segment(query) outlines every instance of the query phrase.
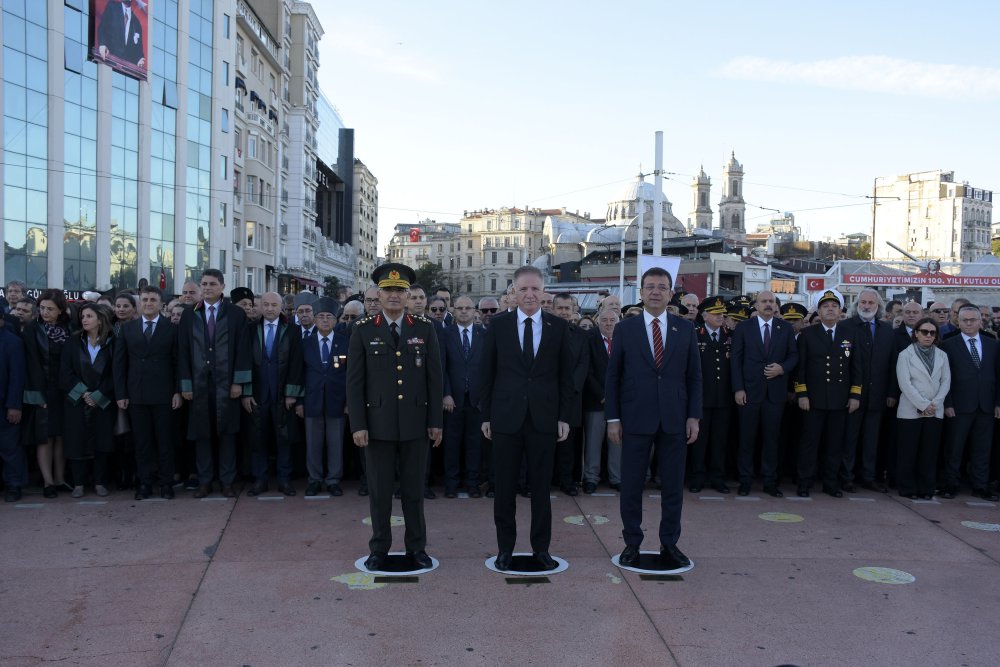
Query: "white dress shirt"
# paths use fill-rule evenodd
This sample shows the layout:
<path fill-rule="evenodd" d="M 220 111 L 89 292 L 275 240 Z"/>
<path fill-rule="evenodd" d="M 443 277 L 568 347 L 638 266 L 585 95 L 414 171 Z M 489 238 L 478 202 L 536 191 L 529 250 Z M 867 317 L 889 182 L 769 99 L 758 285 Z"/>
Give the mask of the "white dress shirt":
<path fill-rule="evenodd" d="M 537 310 L 530 318 L 532 321 L 532 339 L 534 350 L 534 355 L 537 356 L 538 351 L 542 334 L 542 325 L 541 310 Z M 518 307 L 517 312 L 518 338 L 520 347 L 523 351 L 524 337 L 524 321 L 530 317 L 524 313 Z"/>
<path fill-rule="evenodd" d="M 667 332 L 667 315 L 665 311 L 658 316 L 654 316 L 644 309 L 643 314 L 645 325 L 646 334 L 649 346 L 655 361 L 655 350 L 653 342 L 653 338 L 652 323 L 654 319 L 658 320 L 661 336 L 665 352 L 666 346 L 665 344 Z"/>

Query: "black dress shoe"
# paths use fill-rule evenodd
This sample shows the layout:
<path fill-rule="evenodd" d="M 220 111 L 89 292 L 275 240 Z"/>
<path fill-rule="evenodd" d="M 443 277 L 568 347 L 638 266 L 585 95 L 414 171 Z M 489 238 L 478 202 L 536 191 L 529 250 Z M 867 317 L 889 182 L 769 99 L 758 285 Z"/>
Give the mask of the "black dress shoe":
<path fill-rule="evenodd" d="M 371 552 L 370 556 L 366 560 L 364 564 L 365 568 L 370 571 L 380 571 L 387 557 L 387 554 L 383 552 Z"/>
<path fill-rule="evenodd" d="M 5 502 L 17 502 L 21 500 L 22 496 L 22 492 L 20 487 L 9 487 L 5 490 L 4 499 Z"/>
<path fill-rule="evenodd" d="M 592 494 L 596 491 L 597 485 L 592 482 L 584 482 L 582 487 L 583 493 L 588 495 Z"/>
<path fill-rule="evenodd" d="M 806 498 L 810 497 L 810 490 L 808 486 L 802 486 L 800 485 L 797 490 L 797 496 L 802 498 Z"/>
<path fill-rule="evenodd" d="M 152 491 L 149 486 L 144 484 L 140 484 L 137 488 L 134 495 L 134 500 L 142 500 L 149 499 L 152 495 Z"/>
<path fill-rule="evenodd" d="M 296 496 L 296 491 L 293 485 L 289 481 L 284 483 L 279 483 L 277 487 L 278 491 L 286 496 Z"/>
<path fill-rule="evenodd" d="M 426 551 L 422 550 L 415 552 L 407 552 L 407 556 L 411 561 L 415 565 L 422 569 L 428 569 L 433 567 L 433 563 Z"/>
<path fill-rule="evenodd" d="M 703 490 L 703 486 L 700 484 L 693 484 L 689 486 L 689 492 L 694 493 L 694 494 L 699 493 Z"/>
<path fill-rule="evenodd" d="M 49 499 L 53 499 L 58 497 L 58 493 L 56 485 L 48 485 L 43 488 L 43 497 Z"/>
<path fill-rule="evenodd" d="M 394 489 L 393 497 L 396 499 L 401 499 L 401 492 L 399 488 L 398 487 Z"/>
<path fill-rule="evenodd" d="M 640 555 L 640 550 L 639 546 L 627 545 L 619 556 L 619 565 L 633 567 L 638 564 Z"/>
<path fill-rule="evenodd" d="M 997 502 L 1000 498 L 995 494 L 986 489 L 973 489 L 972 494 L 974 496 L 990 502 Z"/>
<path fill-rule="evenodd" d="M 330 484 L 325 487 L 331 496 L 338 497 L 343 495 L 343 491 L 339 484 L 334 483 Z"/>
<path fill-rule="evenodd" d="M 730 488 L 723 482 L 712 484 L 712 488 L 717 492 L 723 494 L 727 494 L 731 492 Z"/>
<path fill-rule="evenodd" d="M 860 487 L 866 490 L 874 492 L 886 493 L 888 490 L 886 486 L 880 483 L 878 483 L 872 480 L 864 480 L 860 483 Z"/>
<path fill-rule="evenodd" d="M 738 496 L 748 496 L 752 486 L 748 483 L 740 483 L 738 489 Z"/>
<path fill-rule="evenodd" d="M 611 483 L 609 485 L 611 489 L 617 492 L 620 492 L 621 488 L 621 484 L 619 483 Z"/>
<path fill-rule="evenodd" d="M 207 497 L 211 492 L 211 486 L 207 485 L 199 485 L 192 495 L 197 499 L 201 499 Z"/>
<path fill-rule="evenodd" d="M 672 570 L 684 568 L 690 566 L 690 560 L 674 545 L 661 545 L 660 556 L 660 562 L 663 567 Z"/>
<path fill-rule="evenodd" d="M 436 498 L 435 492 L 429 487 L 425 487 L 424 494 L 423 492 L 424 499 L 430 500 Z"/>
<path fill-rule="evenodd" d="M 268 491 L 268 485 L 267 481 L 257 481 L 247 492 L 248 496 L 253 497 Z"/>
<path fill-rule="evenodd" d="M 941 489 L 939 493 L 939 497 L 945 499 L 954 499 L 956 495 L 956 490 L 948 488 L 950 489 Z"/>
<path fill-rule="evenodd" d="M 231 485 L 223 485 L 221 493 L 222 493 L 223 497 L 228 498 L 235 498 L 237 494 L 234 487 Z"/>
<path fill-rule="evenodd" d="M 531 491 L 526 487 L 519 487 L 517 491 L 518 495 L 521 495 L 522 497 L 529 498 L 531 497 Z"/>
<path fill-rule="evenodd" d="M 160 497 L 164 499 L 175 499 L 175 494 L 174 489 L 172 484 L 165 484 L 160 486 Z"/>
<path fill-rule="evenodd" d="M 450 490 L 446 490 L 444 494 L 446 498 L 453 499 L 457 498 L 457 492 L 455 491 Z"/>
<path fill-rule="evenodd" d="M 835 498 L 839 498 L 843 497 L 843 492 L 839 488 L 830 486 L 823 486 L 823 492 L 830 496 Z"/>
<path fill-rule="evenodd" d="M 368 496 L 369 492 L 367 484 L 361 484 L 358 489 L 358 495 L 361 496 Z"/>
<path fill-rule="evenodd" d="M 191 490 L 193 491 L 198 489 L 199 485 L 197 479 L 189 478 L 183 483 L 183 488 L 186 490 Z"/>
<path fill-rule="evenodd" d="M 510 570 L 512 558 L 512 553 L 508 551 L 503 551 L 499 552 L 495 560 L 495 566 L 498 570 L 505 571 Z"/>
<path fill-rule="evenodd" d="M 548 552 L 537 552 L 533 554 L 533 556 L 536 562 L 546 570 L 551 570 L 557 568 L 558 565 Z"/>
<path fill-rule="evenodd" d="M 769 495 L 776 498 L 783 498 L 783 492 L 775 485 L 771 486 L 765 486 L 763 490 Z"/>
<path fill-rule="evenodd" d="M 857 493 L 857 488 L 854 484 L 850 482 L 845 482 L 847 483 L 842 484 L 841 491 L 848 493 Z"/>
<path fill-rule="evenodd" d="M 471 486 L 468 490 L 468 494 L 470 498 L 481 498 L 482 494 L 478 486 Z"/>
<path fill-rule="evenodd" d="M 310 481 L 307 486 L 305 491 L 305 495 L 310 497 L 318 495 L 322 488 L 321 482 L 317 481 Z"/>
<path fill-rule="evenodd" d="M 495 497 L 495 492 L 493 488 L 488 488 L 485 493 L 486 498 L 491 498 L 491 499 Z"/>
<path fill-rule="evenodd" d="M 562 491 L 568 496 L 573 497 L 578 496 L 579 492 L 575 484 L 570 484 L 562 487 Z"/>

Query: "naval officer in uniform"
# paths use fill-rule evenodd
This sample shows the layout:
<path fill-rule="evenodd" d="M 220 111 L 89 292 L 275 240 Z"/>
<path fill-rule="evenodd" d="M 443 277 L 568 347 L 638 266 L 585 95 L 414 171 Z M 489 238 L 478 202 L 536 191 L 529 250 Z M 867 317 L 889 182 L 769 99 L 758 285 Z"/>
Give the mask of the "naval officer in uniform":
<path fill-rule="evenodd" d="M 369 543 L 370 555 L 364 566 L 369 570 L 380 570 L 385 563 L 392 541 L 390 522 L 394 483 L 398 460 L 399 487 L 405 523 L 405 550 L 416 568 L 429 568 L 433 564 L 426 552 L 426 531 L 423 508 L 425 470 L 428 453 L 427 438 L 437 447 L 441 442 L 443 415 L 442 409 L 443 385 L 439 348 L 433 325 L 426 317 L 405 313 L 410 283 L 415 282 L 415 272 L 403 264 L 388 263 L 376 268 L 372 276 L 379 288 L 381 312 L 358 321 L 350 338 L 347 365 L 347 402 L 354 443 L 365 450 L 373 534 Z"/>

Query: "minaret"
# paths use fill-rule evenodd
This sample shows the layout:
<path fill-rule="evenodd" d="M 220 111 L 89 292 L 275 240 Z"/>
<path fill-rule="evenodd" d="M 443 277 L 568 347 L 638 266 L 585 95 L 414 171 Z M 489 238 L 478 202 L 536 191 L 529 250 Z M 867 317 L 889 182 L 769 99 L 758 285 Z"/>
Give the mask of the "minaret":
<path fill-rule="evenodd" d="M 699 173 L 694 179 L 691 185 L 693 197 L 693 203 L 690 217 L 694 224 L 694 228 L 711 230 L 713 213 L 710 204 L 710 196 L 711 183 L 710 179 L 706 174 L 702 166 Z"/>
<path fill-rule="evenodd" d="M 719 204 L 720 220 L 720 228 L 726 235 L 739 236 L 745 235 L 745 210 L 746 206 L 743 196 L 743 183 L 744 171 L 742 165 L 736 161 L 734 151 L 730 160 L 723 168 L 723 178 L 722 197 Z"/>

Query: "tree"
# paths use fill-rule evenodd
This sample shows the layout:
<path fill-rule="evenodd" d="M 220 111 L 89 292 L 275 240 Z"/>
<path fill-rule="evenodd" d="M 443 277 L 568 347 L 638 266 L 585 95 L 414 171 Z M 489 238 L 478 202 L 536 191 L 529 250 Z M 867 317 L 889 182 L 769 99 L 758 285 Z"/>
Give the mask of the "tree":
<path fill-rule="evenodd" d="M 439 264 L 429 262 L 425 262 L 416 271 L 416 282 L 422 286 L 427 292 L 440 285 L 445 285 L 452 289 L 448 275 Z"/>
<path fill-rule="evenodd" d="M 338 277 L 333 275 L 324 277 L 324 283 L 323 287 L 324 291 L 324 295 L 333 298 L 337 298 L 338 292 L 342 286 Z"/>
<path fill-rule="evenodd" d="M 849 258 L 857 260 L 871 260 L 871 244 L 868 242 L 864 242 L 859 244 L 849 251 Z"/>
<path fill-rule="evenodd" d="M 995 256 L 1000 257 L 1000 239 L 992 239 L 992 254 Z"/>

